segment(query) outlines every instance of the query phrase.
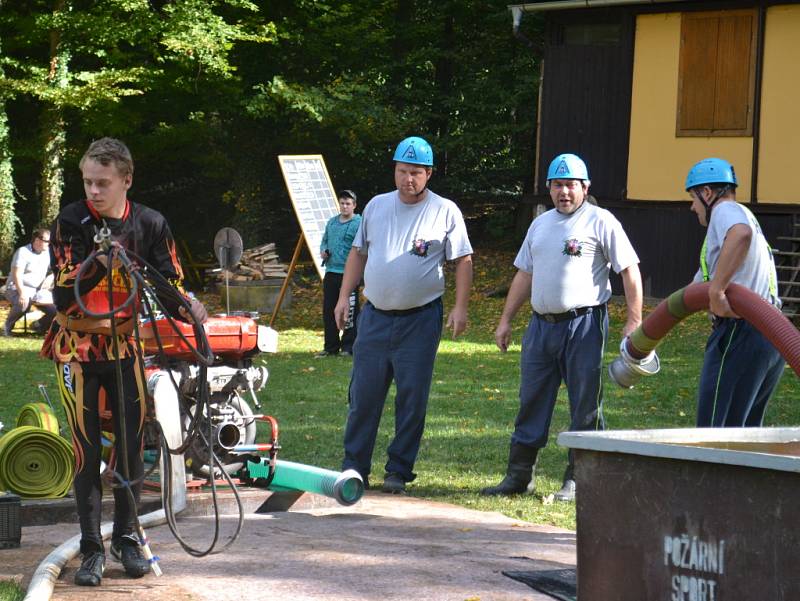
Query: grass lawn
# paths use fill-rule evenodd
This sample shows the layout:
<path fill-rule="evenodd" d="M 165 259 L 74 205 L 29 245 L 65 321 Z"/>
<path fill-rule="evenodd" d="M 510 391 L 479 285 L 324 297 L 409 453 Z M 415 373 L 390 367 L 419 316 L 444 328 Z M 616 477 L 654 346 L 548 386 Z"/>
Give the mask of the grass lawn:
<path fill-rule="evenodd" d="M 477 509 L 498 511 L 523 520 L 575 529 L 575 504 L 545 504 L 542 499 L 559 488 L 567 451 L 554 443 L 558 433 L 568 427 L 568 408 L 563 387 L 554 413 L 550 442 L 539 457 L 536 495 L 511 498 L 485 498 L 476 494 L 481 487 L 496 483 L 504 474 L 510 434 L 517 408 L 519 343 L 531 311 L 528 305 L 517 317 L 511 350 L 503 355 L 494 345 L 493 334 L 504 300 L 487 294 L 511 281 L 513 252 L 477 252 L 475 259 L 475 282 L 470 309 L 470 325 L 467 333 L 456 341 L 446 337 L 441 344 L 436 364 L 425 433 L 416 468 L 418 479 L 409 487 L 409 494 Z M 322 348 L 321 289 L 319 279 L 308 270 L 296 278 L 291 311 L 280 314 L 275 325 L 280 334 L 278 354 L 260 356 L 257 360 L 269 367 L 270 381 L 260 395 L 264 411 L 276 417 L 281 426 L 282 458 L 338 470 L 342 455 L 342 440 L 351 360 L 342 356 L 315 360 L 314 353 Z M 608 426 L 615 429 L 690 427 L 694 424 L 696 387 L 708 324 L 705 314 L 697 314 L 678 326 L 659 348 L 663 372 L 627 391 L 605 380 L 605 413 Z M 41 400 L 35 385 L 45 383 L 54 402 L 58 401 L 52 364 L 37 357 L 40 339 L 18 336 L 0 341 L 0 421 L 11 427 L 21 404 Z M 797 378 L 789 368 L 769 406 L 765 424 L 769 426 L 787 426 L 800 424 Z M 373 459 L 373 482 L 380 484 L 394 421 L 393 396 L 390 392 Z M 616 357 L 624 315 L 624 305 L 612 305 L 610 337 L 605 361 Z M 446 310 L 452 306 L 452 273 L 446 298 Z M 218 299 L 204 296 L 208 305 L 218 304 Z"/>
<path fill-rule="evenodd" d="M 7 581 L 0 581 L 0 601 L 22 601 L 26 595 L 25 590 L 21 588 L 19 584 L 15 581 L 5 580 Z"/>

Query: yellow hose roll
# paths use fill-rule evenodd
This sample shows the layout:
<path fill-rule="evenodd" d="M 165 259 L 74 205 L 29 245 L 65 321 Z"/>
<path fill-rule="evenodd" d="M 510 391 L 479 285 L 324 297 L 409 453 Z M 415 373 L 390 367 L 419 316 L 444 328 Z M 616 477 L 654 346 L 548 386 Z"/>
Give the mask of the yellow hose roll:
<path fill-rule="evenodd" d="M 59 498 L 65 496 L 71 487 L 74 471 L 75 461 L 72 447 L 64 438 L 40 427 L 26 425 L 12 429 L 0 438 L 0 490 L 8 490 L 24 498 L 34 499 L 43 498 Z"/>
<path fill-rule="evenodd" d="M 44 403 L 30 403 L 23 406 L 18 415 L 17 419 L 16 426 L 34 426 L 42 428 L 55 434 L 59 433 L 58 419 L 50 406 Z"/>

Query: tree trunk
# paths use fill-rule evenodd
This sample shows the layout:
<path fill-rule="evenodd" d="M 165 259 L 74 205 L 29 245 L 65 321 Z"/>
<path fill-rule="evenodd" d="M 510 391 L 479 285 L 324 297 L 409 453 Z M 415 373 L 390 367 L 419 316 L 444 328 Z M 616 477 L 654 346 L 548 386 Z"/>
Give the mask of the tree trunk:
<path fill-rule="evenodd" d="M 41 194 L 40 217 L 42 222 L 48 225 L 55 220 L 59 212 L 64 183 L 63 165 L 66 143 L 65 125 L 61 108 L 50 106 L 45 109 L 42 124 L 43 158 L 40 184 Z"/>
<path fill-rule="evenodd" d="M 15 249 L 17 217 L 15 211 L 15 205 L 13 175 L 9 142 L 9 130 L 5 104 L 6 96 L 0 91 L 0 266 L 4 267 Z M 4 77 L 4 72 L 0 66 L 0 82 Z M 2 1 L 0 1 L 0 8 L 2 8 Z M 0 90 L 4 89 L 0 85 Z"/>
<path fill-rule="evenodd" d="M 63 111 L 61 104 L 57 102 L 45 108 L 42 119 L 43 158 L 40 185 L 41 195 L 40 216 L 43 223 L 50 224 L 58 215 L 64 185 L 63 164 L 66 148 L 66 132 Z M 50 30 L 50 67 L 48 77 L 49 85 L 58 88 L 66 88 L 68 81 L 68 67 L 69 55 L 61 44 L 61 35 L 59 30 Z M 65 0 L 56 0 L 54 9 L 56 13 L 64 9 Z"/>

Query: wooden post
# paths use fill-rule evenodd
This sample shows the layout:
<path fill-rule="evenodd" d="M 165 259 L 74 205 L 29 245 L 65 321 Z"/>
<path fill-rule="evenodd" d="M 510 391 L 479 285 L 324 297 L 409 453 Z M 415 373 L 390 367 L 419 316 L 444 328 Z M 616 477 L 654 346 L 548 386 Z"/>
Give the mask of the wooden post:
<path fill-rule="evenodd" d="M 289 285 L 292 275 L 304 243 L 304 236 L 302 233 L 297 243 L 287 271 L 287 274 L 280 291 L 270 320 L 269 325 L 272 328 L 279 312 L 286 290 Z"/>

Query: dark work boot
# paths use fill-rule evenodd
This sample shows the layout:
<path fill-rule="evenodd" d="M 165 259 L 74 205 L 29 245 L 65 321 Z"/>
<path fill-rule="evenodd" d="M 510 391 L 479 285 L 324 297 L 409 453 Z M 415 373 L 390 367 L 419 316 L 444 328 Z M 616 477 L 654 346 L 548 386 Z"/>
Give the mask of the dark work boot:
<path fill-rule="evenodd" d="M 510 449 L 507 471 L 506 476 L 498 485 L 482 489 L 480 493 L 487 496 L 502 495 L 511 495 L 529 492 L 533 492 L 533 486 L 529 486 L 534 482 L 535 466 L 539 449 L 512 443 Z"/>
<path fill-rule="evenodd" d="M 554 500 L 561 502 L 572 502 L 575 500 L 576 488 L 576 484 L 574 478 L 574 471 L 572 462 L 570 461 L 565 471 L 564 475 L 562 488 L 554 494 Z"/>

